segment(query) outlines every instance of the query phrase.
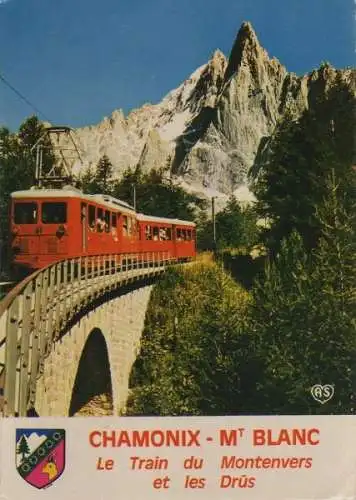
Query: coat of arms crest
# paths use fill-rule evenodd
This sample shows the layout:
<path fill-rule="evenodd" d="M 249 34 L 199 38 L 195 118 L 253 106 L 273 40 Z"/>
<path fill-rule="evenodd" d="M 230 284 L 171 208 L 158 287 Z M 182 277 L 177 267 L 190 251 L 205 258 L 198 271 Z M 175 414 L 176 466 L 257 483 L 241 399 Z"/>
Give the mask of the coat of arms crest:
<path fill-rule="evenodd" d="M 65 429 L 33 429 L 25 428 L 23 429 L 16 429 L 16 466 L 19 473 L 24 480 L 33 486 L 39 489 L 45 488 L 50 485 L 62 475 L 65 467 Z"/>

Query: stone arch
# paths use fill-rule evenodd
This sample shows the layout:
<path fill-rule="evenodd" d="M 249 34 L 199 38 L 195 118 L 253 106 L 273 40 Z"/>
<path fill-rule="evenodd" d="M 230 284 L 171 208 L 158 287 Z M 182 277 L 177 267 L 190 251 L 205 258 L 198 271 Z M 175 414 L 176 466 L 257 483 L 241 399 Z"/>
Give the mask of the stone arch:
<path fill-rule="evenodd" d="M 153 285 L 146 284 L 137 288 L 126 287 L 120 294 L 88 310 L 74 322 L 70 329 L 54 343 L 50 352 L 44 361 L 41 375 L 37 380 L 34 398 L 31 404 L 39 416 L 70 416 L 76 413 L 94 392 L 103 391 L 102 395 L 109 388 L 108 377 L 110 377 L 112 404 L 112 413 L 108 407 L 109 400 L 103 401 L 96 399 L 95 404 L 90 406 L 95 416 L 106 415 L 120 415 L 124 412 L 129 390 L 129 376 L 139 348 L 148 304 Z M 88 387 L 85 379 L 98 369 L 92 367 L 91 358 L 95 367 L 99 363 L 101 372 L 105 366 L 103 381 L 93 381 L 95 389 Z M 95 356 L 89 354 L 95 352 Z M 85 411 L 84 415 L 90 414 Z"/>
<path fill-rule="evenodd" d="M 84 346 L 79 362 L 72 393 L 69 409 L 69 416 L 73 416 L 89 403 L 100 397 L 108 400 L 109 409 L 109 413 L 112 414 L 113 395 L 110 364 L 107 344 L 102 331 L 98 328 L 94 328 L 90 333 Z"/>

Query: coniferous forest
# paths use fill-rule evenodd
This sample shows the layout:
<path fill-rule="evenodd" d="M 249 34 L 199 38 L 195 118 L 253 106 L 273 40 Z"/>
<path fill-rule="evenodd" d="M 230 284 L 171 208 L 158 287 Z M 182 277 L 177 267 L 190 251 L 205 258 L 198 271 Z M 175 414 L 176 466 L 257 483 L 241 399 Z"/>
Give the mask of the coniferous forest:
<path fill-rule="evenodd" d="M 146 319 L 141 348 L 131 375 L 131 389 L 127 409 L 128 415 L 175 415 L 356 413 L 356 375 L 356 275 L 354 129 L 355 97 L 341 80 L 337 82 L 296 121 L 287 115 L 270 139 L 269 146 L 251 171 L 250 183 L 258 202 L 252 206 L 243 208 L 233 196 L 216 218 L 216 240 L 213 244 L 213 225 L 204 200 L 187 192 L 170 181 L 165 169 L 142 172 L 140 168 L 128 168 L 120 179 L 113 177 L 114 169 L 108 157 L 102 157 L 95 169 L 87 169 L 76 182 L 87 193 L 105 192 L 133 204 L 134 185 L 138 211 L 149 214 L 197 221 L 199 256 L 195 263 L 169 270 L 154 289 Z M 32 149 L 44 127 L 36 117 L 30 117 L 15 134 L 6 129 L 0 129 L 0 236 L 4 258 L 8 238 L 7 221 L 9 193 L 19 189 L 27 189 L 33 184 L 35 158 Z M 322 405 L 311 398 L 310 389 L 315 384 L 334 385 L 334 397 Z M 44 163 L 49 166 L 53 160 L 50 151 Z"/>
<path fill-rule="evenodd" d="M 140 355 L 135 364 L 131 379 L 132 390 L 127 414 L 170 415 L 260 414 L 347 414 L 356 412 L 356 267 L 354 129 L 355 96 L 338 80 L 326 96 L 322 97 L 296 122 L 287 117 L 272 137 L 268 152 L 254 171 L 252 181 L 258 202 L 246 214 L 231 201 L 217 220 L 217 262 L 200 262 L 188 269 L 174 270 L 165 277 L 153 293 Z M 314 384 L 331 384 L 334 388 L 334 396 L 324 405 L 312 399 L 310 390 Z M 262 244 L 266 255 L 261 259 L 239 254 L 242 248 Z M 207 241 L 211 232 L 211 222 L 203 222 L 199 229 Z M 259 231 L 251 222 L 256 215 L 267 222 Z M 225 270 L 233 271 L 234 281 Z"/>

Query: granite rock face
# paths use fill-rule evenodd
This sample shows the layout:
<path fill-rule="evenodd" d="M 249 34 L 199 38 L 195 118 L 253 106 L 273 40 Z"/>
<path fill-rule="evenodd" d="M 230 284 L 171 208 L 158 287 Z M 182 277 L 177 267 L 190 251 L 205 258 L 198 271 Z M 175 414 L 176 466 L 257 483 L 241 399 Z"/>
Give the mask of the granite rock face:
<path fill-rule="evenodd" d="M 191 191 L 210 196 L 215 195 L 224 198 L 233 193 L 243 202 L 254 199 L 248 189 L 247 173 L 254 165 L 263 151 L 268 150 L 268 142 L 279 120 L 287 113 L 293 119 L 297 119 L 301 114 L 321 92 L 326 92 L 339 73 L 347 81 L 351 81 L 353 70 L 337 70 L 327 65 L 302 77 L 289 72 L 277 59 L 270 57 L 260 44 L 250 23 L 243 23 L 238 33 L 228 61 L 218 49 L 208 63 L 200 67 L 176 89 L 172 91 L 158 104 L 147 104 L 125 116 L 121 110 L 115 111 L 98 125 L 77 129 L 75 134 L 86 164 L 95 164 L 104 153 L 110 158 L 118 177 L 126 168 L 140 165 L 145 172 L 152 168 L 165 167 L 170 173 L 171 177 Z"/>

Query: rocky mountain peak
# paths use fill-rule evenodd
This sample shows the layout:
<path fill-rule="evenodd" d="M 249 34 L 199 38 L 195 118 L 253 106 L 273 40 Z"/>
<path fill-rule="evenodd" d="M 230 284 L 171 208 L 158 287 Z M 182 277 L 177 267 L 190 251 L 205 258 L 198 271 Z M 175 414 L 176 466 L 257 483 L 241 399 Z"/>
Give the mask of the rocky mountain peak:
<path fill-rule="evenodd" d="M 86 127 L 76 130 L 76 135 L 87 164 L 96 164 L 103 153 L 109 157 L 118 176 L 127 168 L 139 165 L 146 171 L 152 168 L 169 168 L 173 179 L 183 183 L 188 190 L 214 196 L 236 194 L 243 202 L 249 198 L 247 174 L 265 151 L 276 126 L 285 114 L 298 118 L 315 96 L 325 93 L 337 74 L 342 74 L 347 81 L 356 80 L 351 75 L 351 70 L 335 70 L 324 63 L 323 68 L 301 77 L 289 72 L 276 58 L 270 58 L 261 45 L 250 22 L 244 22 L 239 30 L 228 60 L 220 50 L 215 50 L 209 61 L 198 68 L 175 89 L 170 92 L 158 104 L 147 104 L 125 116 L 119 109 L 96 126 Z"/>
<path fill-rule="evenodd" d="M 238 32 L 231 51 L 225 76 L 225 81 L 227 81 L 238 71 L 241 66 L 245 64 L 249 65 L 253 59 L 256 59 L 267 56 L 267 54 L 260 44 L 256 34 L 252 26 L 249 22 L 244 22 Z"/>
<path fill-rule="evenodd" d="M 227 64 L 227 60 L 225 56 L 220 49 L 216 49 L 213 54 L 208 64 L 213 68 L 217 70 L 221 70 L 222 69 L 225 71 Z"/>
<path fill-rule="evenodd" d="M 220 50 L 216 50 L 213 54 L 212 57 L 203 69 L 197 82 L 189 98 L 191 105 L 191 112 L 199 112 L 204 107 L 214 107 L 216 102 L 216 98 L 222 86 L 227 65 L 227 61 L 225 56 Z"/>

